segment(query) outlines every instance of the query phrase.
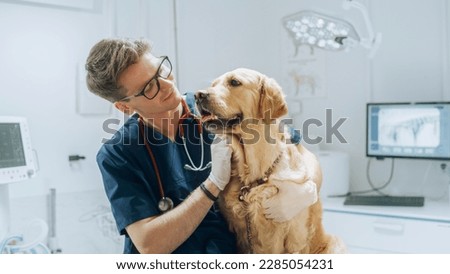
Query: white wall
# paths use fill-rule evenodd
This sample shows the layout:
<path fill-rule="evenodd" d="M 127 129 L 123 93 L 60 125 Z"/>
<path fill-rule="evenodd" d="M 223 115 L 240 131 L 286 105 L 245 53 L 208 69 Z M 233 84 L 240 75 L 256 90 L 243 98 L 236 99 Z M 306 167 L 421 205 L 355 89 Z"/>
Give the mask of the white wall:
<path fill-rule="evenodd" d="M 39 156 L 40 170 L 37 177 L 29 181 L 10 185 L 11 196 L 25 196 L 47 193 L 48 188 L 54 187 L 62 191 L 97 189 L 102 185 L 95 163 L 95 154 L 100 145 L 102 130 L 100 126 L 106 116 L 82 116 L 76 113 L 76 104 L 77 64 L 84 64 L 90 47 L 99 38 L 110 34 L 108 17 L 103 6 L 101 11 L 82 11 L 60 8 L 4 3 L 0 0 L 0 35 L 2 42 L 0 46 L 0 73 L 1 87 L 0 115 L 9 115 L 24 116 L 28 118 L 33 145 Z M 71 168 L 67 159 L 70 154 L 78 154 L 86 156 L 85 160 Z"/>
<path fill-rule="evenodd" d="M 448 64 L 449 43 L 447 38 L 449 21 L 448 14 L 448 1 L 441 0 L 425 1 L 416 0 L 412 1 L 398 0 L 396 1 L 371 1 L 371 10 L 375 24 L 383 34 L 383 44 L 372 64 L 371 93 L 371 100 L 384 102 L 413 101 L 439 101 L 447 99 L 450 92 L 447 84 L 450 79 L 447 68 Z M 436 161 L 416 160 L 396 160 L 395 173 L 391 190 L 395 193 L 423 194 L 432 198 L 438 198 L 445 194 L 446 185 L 447 181 L 438 166 L 440 163 Z M 383 182 L 390 167 L 389 163 L 379 164 L 378 172 L 381 176 L 374 173 L 374 177 Z"/>

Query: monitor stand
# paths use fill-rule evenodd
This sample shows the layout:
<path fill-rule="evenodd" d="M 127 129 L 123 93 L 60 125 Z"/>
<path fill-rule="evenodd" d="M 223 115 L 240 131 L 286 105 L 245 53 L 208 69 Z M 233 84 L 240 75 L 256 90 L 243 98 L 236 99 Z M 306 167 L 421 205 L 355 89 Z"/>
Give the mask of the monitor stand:
<path fill-rule="evenodd" d="M 6 237 L 10 230 L 10 208 L 9 189 L 9 185 L 7 184 L 0 184 L 0 242 Z"/>

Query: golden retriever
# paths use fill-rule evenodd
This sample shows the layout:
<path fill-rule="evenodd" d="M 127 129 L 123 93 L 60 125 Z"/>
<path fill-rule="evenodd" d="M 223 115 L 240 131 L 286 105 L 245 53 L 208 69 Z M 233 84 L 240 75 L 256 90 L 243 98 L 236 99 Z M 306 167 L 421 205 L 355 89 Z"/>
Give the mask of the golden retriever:
<path fill-rule="evenodd" d="M 219 206 L 229 225 L 230 230 L 236 233 L 238 247 L 241 253 L 337 253 L 346 251 L 339 239 L 326 234 L 322 225 L 322 207 L 318 195 L 322 180 L 321 169 L 315 156 L 300 144 L 290 144 L 290 136 L 284 129 L 280 118 L 288 113 L 287 107 L 283 92 L 276 81 L 256 71 L 240 68 L 224 74 L 213 81 L 211 87 L 196 93 L 196 102 L 206 128 L 231 142 L 233 153 L 231 162 L 232 174 L 230 182 L 219 197 Z M 279 203 L 305 203 L 305 209 L 287 221 L 277 222 L 265 216 L 264 202 L 270 199 Z M 304 201 L 289 197 L 289 193 L 281 193 L 279 183 L 307 189 L 314 184 L 314 192 Z"/>

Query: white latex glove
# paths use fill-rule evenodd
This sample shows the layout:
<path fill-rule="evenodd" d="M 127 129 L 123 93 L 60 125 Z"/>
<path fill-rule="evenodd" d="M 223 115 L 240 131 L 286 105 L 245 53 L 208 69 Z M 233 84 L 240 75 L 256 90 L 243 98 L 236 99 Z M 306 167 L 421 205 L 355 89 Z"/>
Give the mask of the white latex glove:
<path fill-rule="evenodd" d="M 304 209 L 315 203 L 318 199 L 317 186 L 313 181 L 309 180 L 304 183 L 297 183 L 290 181 L 276 181 L 272 183 L 279 189 L 278 194 L 262 202 L 262 206 L 264 207 L 264 214 L 267 219 L 271 219 L 277 222 L 282 222 L 290 220 L 298 214 Z"/>
<path fill-rule="evenodd" d="M 223 190 L 230 181 L 231 173 L 231 158 L 232 150 L 229 144 L 228 145 L 226 140 L 216 136 L 211 146 L 212 168 L 209 178 L 220 190 Z"/>

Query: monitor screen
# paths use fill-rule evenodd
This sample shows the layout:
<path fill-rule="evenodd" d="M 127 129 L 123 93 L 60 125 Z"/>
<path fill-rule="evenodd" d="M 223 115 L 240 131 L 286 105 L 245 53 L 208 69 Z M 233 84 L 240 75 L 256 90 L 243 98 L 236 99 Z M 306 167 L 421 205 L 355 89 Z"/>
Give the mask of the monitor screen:
<path fill-rule="evenodd" d="M 7 184 L 30 179 L 36 175 L 37 167 L 35 163 L 33 155 L 34 153 L 32 148 L 27 119 L 25 117 L 11 116 L 0 116 L 0 184 Z"/>
<path fill-rule="evenodd" d="M 450 160 L 450 102 L 438 102 L 434 103 L 371 103 L 367 104 L 367 117 L 366 154 L 370 157 L 377 157 L 414 158 Z"/>
<path fill-rule="evenodd" d="M 21 166 L 25 166 L 26 164 L 24 149 L 22 139 L 20 127 L 20 123 L 0 123 L 0 168 L 5 168 Z"/>

